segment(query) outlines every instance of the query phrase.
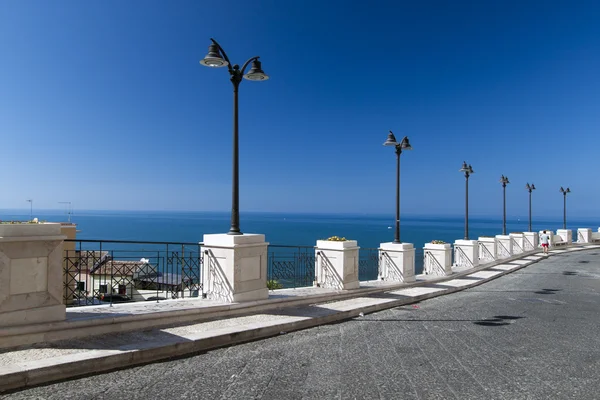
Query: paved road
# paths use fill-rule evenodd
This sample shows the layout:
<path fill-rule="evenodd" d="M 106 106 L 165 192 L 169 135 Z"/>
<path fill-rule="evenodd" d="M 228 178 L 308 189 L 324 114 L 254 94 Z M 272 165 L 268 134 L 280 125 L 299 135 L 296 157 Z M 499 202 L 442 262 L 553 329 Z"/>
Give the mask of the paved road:
<path fill-rule="evenodd" d="M 556 256 L 486 284 L 458 293 L 369 315 L 342 323 L 319 327 L 233 347 L 220 349 L 193 357 L 155 364 L 36 388 L 0 397 L 7 399 L 265 399 L 600 399 L 600 250 Z"/>

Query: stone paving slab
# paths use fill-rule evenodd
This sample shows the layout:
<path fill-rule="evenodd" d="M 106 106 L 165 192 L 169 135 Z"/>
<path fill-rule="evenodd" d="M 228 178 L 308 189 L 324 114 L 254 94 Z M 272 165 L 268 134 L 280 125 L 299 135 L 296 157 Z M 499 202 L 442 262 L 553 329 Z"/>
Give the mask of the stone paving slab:
<path fill-rule="evenodd" d="M 150 362 L 189 354 L 213 348 L 250 341 L 287 332 L 347 319 L 392 307 L 408 304 L 475 286 L 524 267 L 546 257 L 538 257 L 525 264 L 511 262 L 490 267 L 497 270 L 479 270 L 457 279 L 448 278 L 446 282 L 428 284 L 424 286 L 412 287 L 324 303 L 277 309 L 255 314 L 169 327 L 119 333 L 119 334 L 45 343 L 0 351 L 0 392 L 62 379 Z M 150 305 L 142 309 L 153 309 Z"/>

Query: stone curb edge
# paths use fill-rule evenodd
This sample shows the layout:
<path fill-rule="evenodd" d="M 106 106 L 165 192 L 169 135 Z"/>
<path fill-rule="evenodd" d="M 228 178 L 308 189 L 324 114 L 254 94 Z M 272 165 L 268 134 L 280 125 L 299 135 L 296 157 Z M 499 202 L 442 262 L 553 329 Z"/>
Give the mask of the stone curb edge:
<path fill-rule="evenodd" d="M 234 345 L 275 336 L 283 332 L 290 332 L 342 321 L 357 317 L 361 312 L 366 314 L 413 303 L 457 292 L 477 286 L 531 265 L 548 257 L 541 257 L 527 263 L 516 265 L 511 270 L 502 271 L 491 277 L 480 279 L 470 284 L 458 287 L 454 287 L 405 299 L 399 299 L 384 303 L 361 307 L 324 316 L 231 333 L 218 335 L 193 341 L 178 342 L 165 345 L 107 355 L 91 360 L 87 359 L 1 375 L 0 393 L 17 390 L 63 380 L 86 376 L 95 373 L 102 373 L 169 359 L 187 356 L 221 347 Z"/>

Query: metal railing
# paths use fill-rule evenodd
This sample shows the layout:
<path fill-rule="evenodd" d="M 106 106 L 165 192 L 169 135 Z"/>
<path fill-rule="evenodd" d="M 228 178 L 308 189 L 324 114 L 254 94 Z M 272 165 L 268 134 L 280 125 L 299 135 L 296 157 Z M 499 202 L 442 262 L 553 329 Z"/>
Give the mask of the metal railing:
<path fill-rule="evenodd" d="M 379 273 L 379 248 L 360 248 L 359 253 L 359 281 L 366 281 L 377 280 Z"/>
<path fill-rule="evenodd" d="M 202 269 L 203 260 L 200 243 L 123 241 L 115 240 L 86 240 L 66 239 L 64 243 L 63 260 L 63 299 L 66 306 L 77 306 L 118 303 L 136 301 L 154 301 L 177 298 L 198 297 L 202 295 L 203 282 Z"/>
<path fill-rule="evenodd" d="M 474 267 L 473 263 L 469 258 L 462 248 L 459 246 L 455 246 L 454 249 L 454 255 L 455 265 L 461 267 L 467 267 L 472 268 Z"/>
<path fill-rule="evenodd" d="M 268 252 L 267 279 L 271 288 L 291 288 L 312 286 L 315 280 L 315 248 L 312 246 L 299 246 L 269 245 Z"/>

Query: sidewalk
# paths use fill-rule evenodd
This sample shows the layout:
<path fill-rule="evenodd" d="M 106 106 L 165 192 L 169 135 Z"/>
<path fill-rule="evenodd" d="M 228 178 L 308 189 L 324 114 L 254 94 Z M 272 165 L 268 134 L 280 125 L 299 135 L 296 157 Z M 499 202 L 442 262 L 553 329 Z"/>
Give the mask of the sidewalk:
<path fill-rule="evenodd" d="M 338 291 L 315 288 L 280 290 L 268 300 L 251 304 L 226 304 L 196 299 L 147 303 L 82 308 L 68 311 L 68 321 L 55 325 L 96 327 L 97 335 L 42 343 L 0 350 L 0 392 L 17 389 L 63 379 L 102 372 L 195 353 L 222 346 L 235 344 L 356 317 L 364 314 L 411 303 L 473 287 L 536 262 L 544 257 L 539 253 L 530 253 L 445 277 L 421 280 L 413 284 L 383 284 L 379 282 L 366 282 L 363 289 L 352 291 Z M 122 326 L 124 322 L 141 325 L 153 320 L 156 326 L 156 318 L 182 320 L 164 328 L 155 327 L 126 332 L 101 333 L 108 320 Z M 551 251 L 551 255 L 600 247 L 596 245 L 575 246 Z M 203 323 L 197 320 L 202 315 Z"/>

